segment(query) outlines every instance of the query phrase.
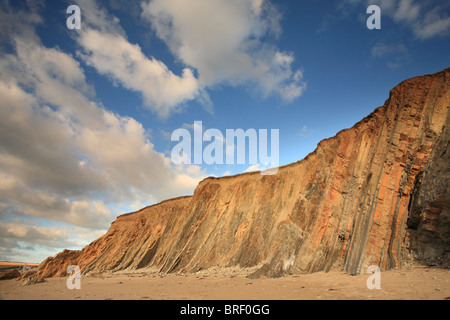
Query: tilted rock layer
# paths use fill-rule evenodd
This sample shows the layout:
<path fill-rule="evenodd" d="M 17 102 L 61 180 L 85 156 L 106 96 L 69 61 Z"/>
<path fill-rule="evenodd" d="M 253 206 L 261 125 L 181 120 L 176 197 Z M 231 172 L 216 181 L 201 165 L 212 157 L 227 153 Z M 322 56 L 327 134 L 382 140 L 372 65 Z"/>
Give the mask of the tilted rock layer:
<path fill-rule="evenodd" d="M 281 167 L 276 175 L 262 175 L 257 172 L 228 177 L 204 179 L 197 187 L 193 196 L 174 199 L 117 218 L 107 233 L 80 251 L 65 251 L 44 261 L 39 268 L 39 273 L 45 277 L 65 274 L 68 265 L 77 264 L 83 273 L 150 267 L 163 272 L 194 272 L 212 267 L 245 267 L 262 266 L 252 275 L 273 277 L 288 274 L 323 271 L 338 267 L 351 274 L 363 273 L 369 265 L 377 265 L 383 270 L 401 266 L 403 262 L 412 258 L 448 262 L 449 240 L 449 143 L 450 67 L 442 72 L 406 80 L 392 90 L 386 103 L 351 128 L 319 143 L 317 149 L 300 162 Z"/>

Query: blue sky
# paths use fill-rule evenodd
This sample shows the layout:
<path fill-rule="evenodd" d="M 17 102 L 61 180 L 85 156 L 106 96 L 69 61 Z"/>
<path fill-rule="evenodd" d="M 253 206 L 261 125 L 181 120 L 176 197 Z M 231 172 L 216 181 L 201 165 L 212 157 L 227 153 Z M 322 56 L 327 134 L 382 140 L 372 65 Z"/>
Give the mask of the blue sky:
<path fill-rule="evenodd" d="M 195 121 L 202 121 L 204 129 L 217 129 L 225 135 L 226 129 L 279 129 L 279 164 L 283 165 L 300 160 L 314 150 L 319 141 L 353 125 L 385 102 L 393 86 L 408 78 L 436 72 L 450 66 L 450 4 L 441 1 L 393 0 L 296 1 L 242 0 L 143 0 L 122 2 L 117 0 L 25 1 L 3 1 L 0 6 L 0 217 L 0 260 L 39 262 L 65 248 L 79 249 L 103 234 L 116 216 L 176 196 L 192 194 L 197 183 L 208 176 L 220 176 L 240 173 L 256 167 L 249 163 L 242 165 L 174 165 L 171 161 L 171 151 L 177 143 L 169 139 L 174 130 L 184 128 L 191 131 Z M 67 6 L 77 4 L 81 10 L 81 30 L 69 30 L 66 26 Z M 381 8 L 381 30 L 368 30 L 366 8 L 373 3 Z"/>

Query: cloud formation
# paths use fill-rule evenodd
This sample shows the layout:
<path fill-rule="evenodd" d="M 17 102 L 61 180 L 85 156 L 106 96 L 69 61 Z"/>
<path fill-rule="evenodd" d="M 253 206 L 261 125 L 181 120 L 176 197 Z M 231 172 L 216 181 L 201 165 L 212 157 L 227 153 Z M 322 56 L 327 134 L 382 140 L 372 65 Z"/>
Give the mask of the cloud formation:
<path fill-rule="evenodd" d="M 2 33 L 0 60 L 0 154 L 0 210 L 2 257 L 13 252 L 16 256 L 23 252 L 13 245 L 19 243 L 21 248 L 31 248 L 35 245 L 60 246 L 76 243 L 66 237 L 77 238 L 76 234 L 95 235 L 107 228 L 119 212 L 113 212 L 111 208 L 130 203 L 148 204 L 184 194 L 191 194 L 199 180 L 205 177 L 199 167 L 173 167 L 169 158 L 156 151 L 145 128 L 135 119 L 114 113 L 95 101 L 95 89 L 87 84 L 84 71 L 77 60 L 57 47 L 51 48 L 44 46 L 34 31 L 35 25 L 41 21 L 36 13 L 15 12 L 3 6 L 0 10 L 1 16 L 9 21 Z M 22 225 L 28 218 L 63 223 L 70 231 L 50 237 L 57 230 L 47 225 Z"/>
<path fill-rule="evenodd" d="M 163 62 L 152 57 L 148 58 L 142 51 L 141 46 L 129 42 L 124 31 L 121 27 L 117 18 L 97 6 L 96 2 L 91 0 L 78 0 L 77 4 L 83 9 L 83 28 L 77 32 L 76 39 L 81 48 L 80 57 L 90 66 L 94 67 L 98 73 L 110 77 L 115 83 L 119 83 L 127 89 L 140 93 L 143 97 L 144 105 L 162 118 L 166 118 L 170 115 L 179 111 L 185 102 L 198 99 L 208 109 L 210 105 L 209 99 L 190 68 L 183 68 L 181 75 L 175 75 Z"/>
<path fill-rule="evenodd" d="M 382 18 L 387 16 L 397 23 L 402 24 L 410 28 L 416 38 L 423 40 L 450 34 L 450 18 L 449 14 L 450 6 L 448 2 L 436 0 L 419 1 L 415 0 L 346 0 L 339 5 L 341 9 L 363 4 L 367 6 L 372 5 L 378 5 L 381 9 Z"/>
<path fill-rule="evenodd" d="M 3 261 L 9 257 L 13 257 L 19 261 L 40 263 L 46 257 L 44 253 L 52 256 L 55 252 L 55 248 L 63 249 L 70 248 L 78 248 L 86 246 L 92 240 L 96 239 L 105 233 L 103 230 L 95 230 L 77 227 L 57 226 L 44 227 L 39 225 L 36 221 L 25 221 L 18 219 L 14 219 L 11 221 L 0 223 L 0 256 Z"/>
<path fill-rule="evenodd" d="M 265 97 L 272 95 L 278 95 L 284 100 L 290 102 L 302 94 L 306 86 L 303 80 L 302 71 L 293 69 L 294 58 L 292 53 L 280 51 L 273 45 L 262 40 L 266 37 L 277 37 L 281 32 L 280 21 L 281 15 L 275 7 L 267 0 L 193 0 L 188 2 L 181 0 L 153 0 L 142 2 L 143 11 L 142 16 L 149 21 L 156 33 L 168 46 L 173 55 L 185 64 L 195 69 L 198 73 L 198 81 L 202 87 L 211 87 L 224 84 L 235 86 L 245 85 L 255 88 L 257 93 Z"/>
<path fill-rule="evenodd" d="M 141 2 L 142 17 L 147 20 L 158 36 L 166 43 L 174 57 L 185 66 L 179 75 L 174 74 L 162 61 L 146 56 L 139 45 L 130 42 L 116 17 L 99 7 L 94 0 L 77 0 L 76 2 L 83 10 L 83 27 L 77 34 L 76 40 L 80 46 L 80 57 L 90 66 L 94 67 L 98 73 L 108 76 L 115 83 L 119 83 L 124 87 L 142 94 L 144 105 L 164 119 L 182 110 L 187 102 L 194 100 L 201 103 L 208 112 L 213 112 L 212 104 L 207 93 L 208 88 L 222 85 L 245 86 L 252 89 L 255 94 L 264 98 L 275 95 L 288 103 L 302 95 L 306 87 L 301 70 L 293 70 L 294 57 L 292 53 L 279 51 L 275 46 L 261 40 L 265 37 L 276 38 L 281 32 L 280 20 L 282 16 L 268 0 L 237 1 L 219 0 L 198 0 L 188 1 L 168 0 L 160 1 L 156 0 Z"/>

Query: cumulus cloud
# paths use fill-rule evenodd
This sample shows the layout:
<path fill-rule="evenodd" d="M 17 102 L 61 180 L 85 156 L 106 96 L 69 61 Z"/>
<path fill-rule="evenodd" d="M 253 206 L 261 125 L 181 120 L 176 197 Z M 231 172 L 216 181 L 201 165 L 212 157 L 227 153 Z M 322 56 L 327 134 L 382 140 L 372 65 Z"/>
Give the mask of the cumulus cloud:
<path fill-rule="evenodd" d="M 346 0 L 339 5 L 341 9 L 363 4 L 367 6 L 372 5 L 378 5 L 381 9 L 382 17 L 387 16 L 399 24 L 403 24 L 411 29 L 416 38 L 423 40 L 450 34 L 450 18 L 449 14 L 450 4 L 442 1 L 434 0 L 421 1 L 413 0 Z"/>
<path fill-rule="evenodd" d="M 211 105 L 206 90 L 219 84 L 253 85 L 264 97 L 275 93 L 288 102 L 301 95 L 305 87 L 302 72 L 293 68 L 294 58 L 292 53 L 280 51 L 275 46 L 262 41 L 266 37 L 277 37 L 281 34 L 280 13 L 267 1 L 192 1 L 189 6 L 177 1 L 155 1 L 142 3 L 143 16 L 149 21 L 159 37 L 165 41 L 176 58 L 185 65 L 178 76 L 161 61 L 145 55 L 140 46 L 129 41 L 118 19 L 99 7 L 94 0 L 79 0 L 75 2 L 83 9 L 83 29 L 72 34 L 79 48 L 75 56 L 65 52 L 59 48 L 45 46 L 34 30 L 43 21 L 34 5 L 30 11 L 16 11 L 7 2 L 0 5 L 0 180 L 0 244 L 2 257 L 23 254 L 25 248 L 47 247 L 59 248 L 86 242 L 81 241 L 107 229 L 118 213 L 110 208 L 137 207 L 185 194 L 191 194 L 199 181 L 205 177 L 205 172 L 198 166 L 190 165 L 173 166 L 169 157 L 156 151 L 146 128 L 134 119 L 111 112 L 97 100 L 94 86 L 87 83 L 81 61 L 125 88 L 140 93 L 146 106 L 163 118 L 181 109 L 184 103 L 194 100 L 199 101 L 211 112 Z M 65 224 L 68 230 L 31 223 L 29 219 Z"/>
<path fill-rule="evenodd" d="M 250 85 L 257 88 L 258 93 L 265 97 L 275 94 L 287 101 L 291 101 L 300 96 L 305 88 L 302 71 L 292 68 L 294 58 L 292 53 L 279 51 L 275 46 L 263 41 L 264 37 L 271 36 L 275 37 L 281 33 L 280 21 L 281 15 L 269 1 L 259 0 L 248 0 L 244 1 L 230 0 L 193 0 L 188 2 L 180 0 L 155 0 L 142 2 L 143 11 L 142 16 L 149 21 L 158 36 L 166 43 L 173 54 L 183 63 L 196 69 L 198 73 L 198 79 L 201 86 L 208 87 L 224 84 L 235 86 L 242 85 Z"/>
<path fill-rule="evenodd" d="M 204 89 L 200 86 L 191 69 L 184 68 L 181 75 L 176 75 L 162 62 L 152 57 L 148 58 L 138 44 L 133 44 L 129 42 L 124 31 L 121 27 L 117 18 L 97 6 L 96 2 L 91 0 L 78 0 L 77 2 L 86 14 L 83 15 L 84 21 L 83 28 L 77 32 L 77 40 L 82 49 L 80 55 L 87 64 L 93 67 L 101 74 L 111 77 L 113 81 L 119 83 L 126 88 L 138 92 L 142 95 L 145 106 L 157 113 L 160 117 L 165 118 L 181 109 L 184 103 L 193 100 L 198 100 L 209 110 L 211 110 L 210 101 Z"/>
<path fill-rule="evenodd" d="M 24 73 L 13 79 L 2 73 L 0 84 L 0 92 L 3 98 L 0 102 L 1 122 L 1 131 L 0 166 L 5 175 L 3 184 L 5 199 L 15 199 L 19 202 L 32 204 L 34 213 L 39 204 L 45 204 L 49 215 L 62 209 L 72 208 L 76 203 L 66 201 L 72 197 L 82 198 L 96 192 L 111 201 L 131 200 L 136 197 L 154 197 L 150 201 L 160 200 L 187 191 L 185 183 L 181 189 L 171 183 L 179 179 L 178 174 L 171 166 L 170 159 L 155 151 L 142 125 L 134 119 L 120 116 L 98 106 L 78 92 L 80 98 L 76 101 L 85 103 L 72 108 L 68 102 L 48 98 L 46 90 L 40 88 L 52 86 L 52 81 L 47 82 L 49 75 L 41 76 L 42 63 L 32 64 L 33 60 L 19 54 L 18 66 L 9 64 L 9 68 L 23 67 Z M 29 93 L 21 88 L 21 83 L 13 82 L 18 79 L 25 80 L 28 85 L 34 86 L 34 93 Z M 62 92 L 70 92 L 74 89 L 59 82 Z M 66 200 L 62 201 L 58 196 L 64 196 Z M 24 198 L 27 191 L 32 195 Z M 40 50 L 54 50 L 39 47 Z M 29 50 L 30 54 L 39 50 Z M 57 74 L 58 79 L 64 74 Z"/>
<path fill-rule="evenodd" d="M 81 49 L 79 54 L 85 62 L 110 79 L 126 88 L 140 93 L 146 106 L 162 118 L 166 118 L 184 108 L 186 102 L 195 101 L 200 102 L 208 112 L 213 113 L 213 107 L 206 90 L 219 85 L 246 86 L 253 89 L 256 94 L 265 98 L 271 95 L 278 95 L 285 101 L 290 102 L 302 95 L 306 87 L 302 71 L 293 69 L 294 58 L 292 53 L 282 51 L 262 39 L 266 37 L 277 38 L 281 33 L 281 14 L 269 0 L 230 1 L 226 0 L 194 0 L 189 2 L 176 0 L 141 2 L 142 17 L 148 21 L 155 32 L 168 46 L 175 58 L 185 66 L 179 75 L 175 74 L 161 61 L 145 55 L 139 45 L 131 43 L 127 38 L 118 18 L 98 6 L 95 0 L 77 0 L 76 2 L 83 10 L 83 26 L 75 37 Z"/>
<path fill-rule="evenodd" d="M 21 254 L 16 245 L 30 247 L 32 242 L 42 246 L 61 248 L 67 244 L 79 243 L 84 236 L 108 228 L 117 213 L 109 208 L 127 203 L 148 204 L 184 194 L 191 194 L 199 180 L 204 178 L 204 172 L 197 167 L 173 168 L 170 159 L 155 150 L 145 129 L 138 121 L 109 111 L 95 100 L 95 90 L 86 81 L 84 72 L 79 62 L 71 55 L 58 48 L 49 48 L 43 45 L 34 31 L 35 23 L 39 23 L 40 19 L 27 19 L 28 15 L 0 9 L 2 17 L 7 16 L 10 22 L 8 38 L 2 33 L 2 49 L 0 56 L 0 216 L 1 225 L 0 240 L 3 254 Z M 57 234 L 58 228 L 22 224 L 33 218 L 68 224 L 71 229 Z M 20 218 L 13 223 L 7 222 L 6 217 Z M 21 26 L 14 29 L 14 24 Z"/>
<path fill-rule="evenodd" d="M 82 244 L 86 245 L 86 239 L 93 239 L 102 235 L 105 231 L 101 230 L 92 230 L 76 227 L 58 226 L 44 227 L 37 225 L 35 221 L 29 222 L 25 222 L 15 218 L 13 221 L 7 222 L 3 222 L 0 226 L 2 237 L 2 239 L 9 239 L 9 245 L 4 242 L 2 243 L 4 247 L 14 247 L 15 242 L 21 242 L 27 244 L 29 249 L 37 245 L 50 247 L 67 248 L 78 246 Z"/>
<path fill-rule="evenodd" d="M 85 246 L 105 233 L 105 230 L 96 230 L 71 226 L 51 226 L 45 227 L 40 225 L 35 221 L 25 221 L 18 219 L 14 219 L 10 221 L 4 221 L 0 220 L 0 260 L 9 260 L 13 258 L 18 261 L 33 262 L 42 262 L 47 256 L 55 254 L 55 247 L 60 250 L 68 248 L 75 249 Z"/>
<path fill-rule="evenodd" d="M 177 76 L 170 71 L 164 63 L 153 58 L 148 58 L 143 54 L 141 49 L 138 45 L 129 43 L 124 37 L 113 34 L 107 34 L 94 30 L 89 30 L 82 33 L 79 42 L 86 52 L 82 56 L 86 63 L 96 69 L 99 73 L 107 75 L 120 82 L 125 88 L 136 91 L 141 93 L 144 99 L 144 105 L 156 112 L 161 117 L 165 118 L 179 110 L 183 103 L 200 97 L 204 93 L 197 80 L 194 76 L 192 70 L 187 68 L 183 69 L 181 76 Z"/>
<path fill-rule="evenodd" d="M 417 36 L 422 39 L 425 39 L 433 37 L 437 35 L 448 35 L 450 32 L 450 16 L 442 14 L 442 7 L 438 6 L 432 9 L 425 14 L 421 25 L 415 29 Z"/>
<path fill-rule="evenodd" d="M 450 17 L 448 14 L 450 8 L 449 4 L 445 4 L 439 1 L 423 1 L 419 2 L 414 0 L 399 0 L 396 4 L 391 6 L 387 12 L 396 22 L 404 23 L 410 27 L 416 37 L 423 40 L 439 36 L 448 35 L 450 32 Z"/>

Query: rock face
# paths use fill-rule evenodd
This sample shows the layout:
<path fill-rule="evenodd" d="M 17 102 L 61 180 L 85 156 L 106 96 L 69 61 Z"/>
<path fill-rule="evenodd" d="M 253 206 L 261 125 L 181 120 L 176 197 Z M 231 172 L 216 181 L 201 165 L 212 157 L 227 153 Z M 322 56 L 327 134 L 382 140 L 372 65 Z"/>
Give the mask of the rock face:
<path fill-rule="evenodd" d="M 412 255 L 417 259 L 425 262 L 429 264 L 450 265 L 450 167 L 450 134 L 449 119 L 447 118 L 447 124 L 432 152 L 423 172 L 418 176 L 415 189 L 411 199 L 410 216 L 407 223 L 409 228 Z M 450 118 L 450 113 L 446 116 Z"/>
<path fill-rule="evenodd" d="M 256 172 L 229 177 L 204 179 L 197 187 L 193 196 L 174 199 L 118 217 L 106 234 L 80 251 L 65 251 L 43 262 L 38 269 L 43 277 L 65 274 L 68 265 L 77 264 L 84 273 L 147 267 L 164 272 L 194 272 L 212 267 L 247 267 L 262 266 L 252 275 L 273 277 L 289 274 L 323 271 L 338 267 L 351 274 L 363 273 L 369 265 L 378 265 L 383 270 L 401 266 L 402 262 L 412 258 L 445 261 L 449 248 L 449 144 L 450 67 L 442 72 L 406 80 L 392 90 L 386 103 L 351 128 L 319 143 L 317 149 L 300 162 L 281 167 L 276 175 L 262 175 Z"/>
<path fill-rule="evenodd" d="M 18 270 L 14 269 L 9 271 L 1 273 L 0 274 L 0 280 L 7 280 L 19 278 L 21 275 L 21 274 Z"/>

